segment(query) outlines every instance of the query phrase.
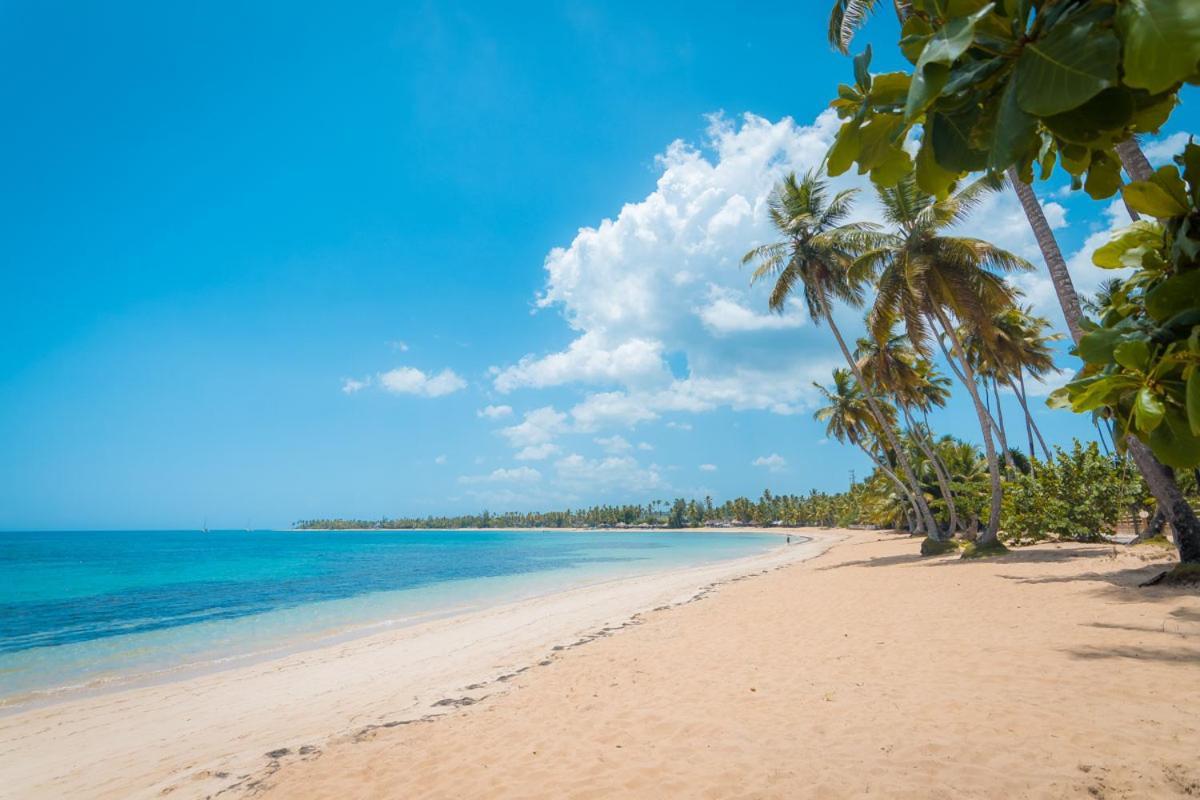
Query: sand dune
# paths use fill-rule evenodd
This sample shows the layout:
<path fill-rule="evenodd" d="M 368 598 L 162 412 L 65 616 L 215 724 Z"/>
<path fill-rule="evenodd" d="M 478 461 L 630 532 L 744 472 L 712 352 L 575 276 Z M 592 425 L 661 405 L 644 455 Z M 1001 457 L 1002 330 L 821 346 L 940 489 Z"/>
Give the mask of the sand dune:
<path fill-rule="evenodd" d="M 553 657 L 548 665 L 519 676 L 514 690 L 435 721 L 373 731 L 360 741 L 333 744 L 317 755 L 284 757 L 265 781 L 266 797 L 596 798 L 601 797 L 767 798 L 772 797 L 1171 797 L 1200 795 L 1200 596 L 1174 590 L 1132 588 L 1156 569 L 1140 556 L 1107 546 L 1049 545 L 1025 549 L 999 561 L 964 562 L 951 557 L 920 559 L 913 540 L 858 534 L 818 559 L 730 585 L 696 603 L 644 616 L 642 624 Z"/>

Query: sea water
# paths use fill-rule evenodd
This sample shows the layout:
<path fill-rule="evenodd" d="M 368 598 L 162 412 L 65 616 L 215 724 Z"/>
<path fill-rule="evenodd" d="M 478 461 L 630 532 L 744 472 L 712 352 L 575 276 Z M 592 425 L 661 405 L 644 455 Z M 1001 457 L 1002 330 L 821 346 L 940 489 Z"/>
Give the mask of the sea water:
<path fill-rule="evenodd" d="M 77 531 L 69 532 L 0 532 L 0 711 L 70 695 L 170 678 L 269 657 L 399 625 L 406 625 L 605 580 L 753 555 L 779 546 L 779 537 L 768 535 L 671 532 L 402 531 Z"/>

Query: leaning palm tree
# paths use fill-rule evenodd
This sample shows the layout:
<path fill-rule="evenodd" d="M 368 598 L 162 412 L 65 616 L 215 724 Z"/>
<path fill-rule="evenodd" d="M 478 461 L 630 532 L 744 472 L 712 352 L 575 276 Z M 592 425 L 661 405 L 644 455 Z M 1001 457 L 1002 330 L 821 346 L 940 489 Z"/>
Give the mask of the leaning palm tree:
<path fill-rule="evenodd" d="M 931 342 L 949 341 L 947 361 L 971 396 L 982 431 L 991 482 L 992 493 L 988 524 L 980 542 L 987 546 L 997 542 L 1002 488 L 997 454 L 992 437 L 992 421 L 981 398 L 975 373 L 953 319 L 989 337 L 995 313 L 1015 303 L 1014 289 L 1003 279 L 1003 273 L 1033 268 L 1024 259 L 983 240 L 949 235 L 947 230 L 965 220 L 986 194 L 1002 187 L 1001 182 L 985 177 L 941 201 L 922 191 L 911 174 L 892 187 L 878 190 L 885 217 L 894 228 L 877 246 L 859 256 L 851 269 L 851 280 L 876 280 L 877 296 L 868 316 L 868 328 L 876 339 L 883 337 L 898 323 L 902 323 L 914 348 L 924 356 L 931 355 Z"/>
<path fill-rule="evenodd" d="M 925 415 L 932 406 L 944 406 L 947 380 L 940 376 L 928 361 L 921 359 L 908 343 L 905 335 L 890 335 L 882 341 L 868 336 L 858 340 L 855 352 L 856 362 L 867 384 L 887 392 L 892 398 L 904 417 L 907 431 L 930 464 L 947 509 L 947 530 L 952 534 L 958 530 L 958 516 L 948 477 L 932 446 L 933 442 L 926 415 L 924 426 L 917 425 L 911 413 L 917 408 Z"/>
<path fill-rule="evenodd" d="M 863 283 L 849 280 L 848 268 L 857 255 L 881 241 L 877 226 L 869 223 L 846 222 L 857 190 L 843 190 L 828 198 L 827 183 L 811 171 L 798 179 L 794 173 L 783 179 L 771 194 L 768 205 L 769 218 L 782 239 L 752 249 L 743 257 L 743 264 L 757 264 L 751 282 L 770 278 L 775 282 L 768 304 L 775 312 L 782 312 L 787 301 L 797 289 L 802 290 L 809 315 L 818 324 L 827 323 L 858 384 L 867 387 L 833 317 L 832 308 L 835 299 L 856 308 L 863 304 Z M 918 508 L 918 519 L 933 539 L 943 538 L 928 506 L 918 489 L 919 485 L 913 470 L 882 410 L 882 405 L 871 391 L 864 391 L 864 397 L 890 451 L 897 454 L 900 469 Z"/>
<path fill-rule="evenodd" d="M 913 507 L 913 529 L 919 531 L 923 528 L 923 515 L 918 498 L 925 502 L 919 487 L 915 489 L 901 480 L 885 457 L 888 453 L 881 453 L 879 417 L 883 417 L 885 425 L 891 428 L 895 423 L 895 408 L 877 399 L 873 405 L 867 400 L 868 396 L 849 371 L 844 369 L 835 369 L 832 374 L 834 383 L 832 389 L 815 382 L 813 384 L 821 394 L 827 404 L 817 409 L 813 415 L 816 420 L 825 423 L 827 435 L 842 443 L 848 442 L 862 449 L 871 459 L 881 473 L 888 477 Z"/>
<path fill-rule="evenodd" d="M 1060 248 L 1032 187 L 1022 179 L 1015 167 L 1010 167 L 1006 172 L 1033 232 L 1046 265 L 1073 342 L 1078 345 L 1083 335 L 1081 304 Z M 1150 449 L 1131 433 L 1125 440 L 1126 447 L 1163 512 L 1176 530 L 1177 538 L 1200 542 L 1200 521 L 1178 484 L 1172 471 L 1158 460 Z M 845 54 L 855 34 L 878 5 L 879 0 L 834 0 L 828 32 L 831 43 Z M 1148 180 L 1152 174 L 1152 168 L 1135 138 L 1131 137 L 1114 145 L 1125 172 L 1135 181 Z M 912 13 L 911 3 L 906 0 L 892 0 L 896 15 L 902 25 Z M 1138 215 L 1130 209 L 1130 216 L 1136 220 Z"/>

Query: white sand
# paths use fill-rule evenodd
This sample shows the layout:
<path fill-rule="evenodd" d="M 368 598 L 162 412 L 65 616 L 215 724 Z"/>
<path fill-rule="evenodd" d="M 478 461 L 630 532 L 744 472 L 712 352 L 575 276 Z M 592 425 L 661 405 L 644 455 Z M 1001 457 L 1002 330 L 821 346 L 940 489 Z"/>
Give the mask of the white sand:
<path fill-rule="evenodd" d="M 288 749 L 288 758 L 308 757 L 339 742 L 361 739 L 373 729 L 454 710 L 458 706 L 438 701 L 494 696 L 509 689 L 509 677 L 546 659 L 555 650 L 626 624 L 639 612 L 687 601 L 714 584 L 813 557 L 840 538 L 838 534 L 806 532 L 815 540 L 749 558 L 635 578 L 615 580 L 483 611 L 391 631 L 269 661 L 166 684 L 124 690 L 0 717 L 0 798 L 129 798 L 159 796 L 205 797 L 230 788 L 234 795 L 254 788 L 279 765 L 268 753 Z"/>

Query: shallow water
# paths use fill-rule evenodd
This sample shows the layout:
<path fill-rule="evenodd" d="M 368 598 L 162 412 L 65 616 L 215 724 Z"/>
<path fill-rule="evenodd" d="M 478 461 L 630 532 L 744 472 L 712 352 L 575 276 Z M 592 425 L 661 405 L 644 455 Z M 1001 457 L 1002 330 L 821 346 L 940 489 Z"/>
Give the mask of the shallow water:
<path fill-rule="evenodd" d="M 600 533 L 507 531 L 254 532 L 106 531 L 102 532 L 0 532 L 0 707 L 44 699 L 61 693 L 148 680 L 189 669 L 212 668 L 250 658 L 262 658 L 324 641 L 475 609 L 597 581 L 758 554 L 779 545 L 777 536 L 676 532 Z"/>

